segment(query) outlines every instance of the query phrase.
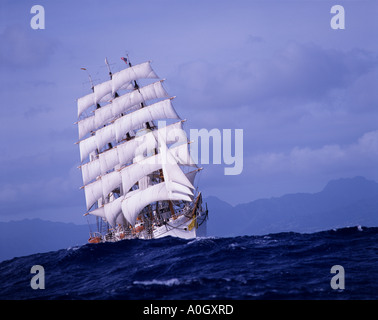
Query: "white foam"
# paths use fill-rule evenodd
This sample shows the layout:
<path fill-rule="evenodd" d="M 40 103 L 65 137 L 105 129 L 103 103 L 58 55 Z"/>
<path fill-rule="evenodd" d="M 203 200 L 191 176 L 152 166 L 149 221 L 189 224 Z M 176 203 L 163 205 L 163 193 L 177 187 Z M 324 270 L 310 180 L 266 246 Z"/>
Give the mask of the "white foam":
<path fill-rule="evenodd" d="M 148 286 L 149 285 L 161 285 L 168 286 L 179 285 L 180 283 L 180 281 L 176 278 L 171 278 L 173 279 L 163 280 L 156 280 L 156 279 L 144 281 L 134 281 L 133 284 L 139 284 Z"/>

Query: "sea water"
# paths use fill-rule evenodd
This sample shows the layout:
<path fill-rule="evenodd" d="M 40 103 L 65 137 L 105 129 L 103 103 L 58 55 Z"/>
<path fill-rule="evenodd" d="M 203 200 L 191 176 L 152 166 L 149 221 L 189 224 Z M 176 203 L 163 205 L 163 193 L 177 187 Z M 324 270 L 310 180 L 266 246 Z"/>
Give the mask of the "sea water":
<path fill-rule="evenodd" d="M 290 233 L 271 234 L 263 236 L 249 236 L 222 238 L 199 238 L 192 240 L 187 240 L 170 237 L 150 240 L 125 240 L 115 243 L 89 244 L 78 247 L 14 258 L 0 263 L 0 299 L 7 299 L 151 299 L 155 300 L 206 299 L 223 300 L 244 299 L 376 299 L 378 295 L 378 228 L 367 228 L 359 226 L 319 232 L 310 234 Z M 44 271 L 44 289 L 32 289 L 31 282 L 36 275 L 30 272 L 34 265 L 42 266 Z M 331 273 L 333 265 L 342 267 L 343 273 Z M 332 278 L 334 283 L 343 285 L 335 288 L 331 286 Z"/>

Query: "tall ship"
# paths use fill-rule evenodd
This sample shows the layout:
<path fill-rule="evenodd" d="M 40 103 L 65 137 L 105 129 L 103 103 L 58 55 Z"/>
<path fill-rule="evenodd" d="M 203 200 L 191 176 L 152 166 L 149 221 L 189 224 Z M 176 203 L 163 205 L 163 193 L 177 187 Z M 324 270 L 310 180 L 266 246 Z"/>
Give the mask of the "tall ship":
<path fill-rule="evenodd" d="M 128 58 L 122 57 L 125 68 L 113 74 L 106 58 L 105 60 L 109 75 L 108 80 L 95 85 L 88 72 L 92 92 L 77 100 L 79 145 L 83 186 L 87 210 L 85 214 L 90 228 L 89 243 L 112 242 L 132 238 L 149 239 L 171 236 L 188 239 L 206 235 L 206 225 L 208 217 L 207 207 L 202 202 L 202 194 L 195 185 L 196 174 L 202 169 L 193 161 L 189 151 L 189 141 L 183 127 L 184 120 L 179 117 L 172 103 L 174 97 L 169 96 L 163 85 L 164 80 L 160 80 L 152 68 L 150 61 L 132 65 Z"/>

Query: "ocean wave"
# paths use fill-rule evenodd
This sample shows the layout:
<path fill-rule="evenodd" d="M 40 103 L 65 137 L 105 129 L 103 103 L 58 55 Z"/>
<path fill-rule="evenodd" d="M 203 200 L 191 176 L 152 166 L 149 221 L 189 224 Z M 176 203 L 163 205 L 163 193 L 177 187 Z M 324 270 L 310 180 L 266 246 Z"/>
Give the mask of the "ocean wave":
<path fill-rule="evenodd" d="M 179 285 L 182 283 L 176 278 L 171 278 L 173 279 L 163 280 L 155 280 L 157 279 L 142 281 L 134 281 L 133 284 L 136 285 L 143 285 L 148 286 L 155 285 L 166 286 L 170 287 L 175 285 Z"/>
<path fill-rule="evenodd" d="M 0 294 L 0 299 L 335 299 L 376 299 L 378 280 L 368 275 L 378 274 L 378 252 L 376 246 L 378 239 L 378 228 L 369 228 L 362 226 L 355 226 L 306 234 L 290 232 L 257 236 L 227 237 L 207 237 L 187 240 L 170 237 L 145 241 L 139 240 L 126 240 L 115 243 L 91 244 L 11 259 L 0 263 L 0 281 L 3 285 Z M 344 266 L 347 289 L 340 293 L 331 288 L 330 281 L 333 275 L 329 272 L 334 264 Z M 30 271 L 33 265 L 42 265 L 45 271 L 45 290 L 34 290 L 29 286 L 33 275 Z"/>

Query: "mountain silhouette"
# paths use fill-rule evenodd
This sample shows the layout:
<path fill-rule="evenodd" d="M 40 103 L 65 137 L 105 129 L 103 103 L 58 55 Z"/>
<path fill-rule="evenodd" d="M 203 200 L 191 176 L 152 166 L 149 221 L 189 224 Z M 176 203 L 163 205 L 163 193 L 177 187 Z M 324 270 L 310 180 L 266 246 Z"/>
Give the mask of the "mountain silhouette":
<path fill-rule="evenodd" d="M 208 224 L 208 235 L 217 236 L 257 235 L 281 232 L 312 232 L 356 225 L 373 226 L 378 226 L 378 183 L 361 177 L 331 180 L 322 191 L 313 194 L 305 193 L 290 194 L 275 198 L 255 200 L 249 203 L 231 206 L 215 197 L 206 198 L 211 219 Z"/>

